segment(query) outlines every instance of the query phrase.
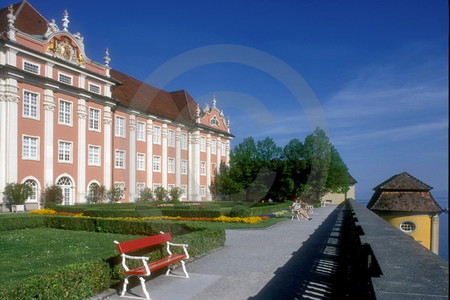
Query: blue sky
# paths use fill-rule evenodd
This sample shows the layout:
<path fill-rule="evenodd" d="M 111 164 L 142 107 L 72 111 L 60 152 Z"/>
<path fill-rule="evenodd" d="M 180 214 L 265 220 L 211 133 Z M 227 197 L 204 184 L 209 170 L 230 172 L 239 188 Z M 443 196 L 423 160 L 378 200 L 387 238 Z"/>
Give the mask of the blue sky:
<path fill-rule="evenodd" d="M 250 135 L 257 139 L 271 136 L 281 147 L 294 137 L 303 140 L 317 125 L 324 128 L 357 181 L 357 200 L 365 200 L 373 194 L 372 188 L 393 175 L 405 171 L 432 186 L 435 197 L 447 196 L 448 187 L 448 3 L 443 0 L 422 0 L 358 1 L 354 0 L 246 1 L 89 1 L 36 0 L 29 2 L 48 19 L 55 18 L 60 25 L 63 10 L 68 9 L 70 17 L 69 32 L 82 32 L 88 57 L 101 63 L 105 48 L 109 48 L 112 67 L 168 91 L 185 89 L 203 106 L 216 95 L 218 105 L 230 119 L 235 145 Z"/>

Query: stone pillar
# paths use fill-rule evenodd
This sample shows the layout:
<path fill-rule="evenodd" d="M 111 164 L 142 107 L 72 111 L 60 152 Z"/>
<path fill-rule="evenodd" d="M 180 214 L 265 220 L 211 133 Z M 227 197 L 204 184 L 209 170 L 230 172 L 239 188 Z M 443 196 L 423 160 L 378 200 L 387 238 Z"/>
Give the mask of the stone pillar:
<path fill-rule="evenodd" d="M 136 115 L 130 115 L 129 124 L 129 164 L 128 168 L 129 176 L 129 182 L 128 193 L 130 202 L 135 201 L 136 193 L 136 136 Z"/>
<path fill-rule="evenodd" d="M 113 140 L 112 133 L 112 125 L 113 115 L 110 106 L 105 106 L 103 113 L 103 130 L 104 136 L 103 159 L 102 163 L 103 167 L 103 184 L 105 185 L 106 189 L 110 189 L 112 186 L 112 176 L 113 178 L 112 169 L 112 144 Z"/>
<path fill-rule="evenodd" d="M 206 150 L 206 154 L 207 158 L 206 163 L 206 193 L 205 191 L 206 200 L 211 201 L 211 196 L 208 187 L 211 181 L 211 143 L 212 143 L 210 134 L 207 135 Z M 217 153 L 217 140 L 216 142 L 216 155 Z"/>
<path fill-rule="evenodd" d="M 53 170 L 54 166 L 54 112 L 56 106 L 53 94 L 53 91 L 49 89 L 44 89 L 44 98 L 43 102 L 44 108 L 44 142 L 45 140 L 44 149 L 44 186 L 50 186 L 54 184 L 54 174 Z"/>
<path fill-rule="evenodd" d="M 189 165 L 188 188 L 188 201 L 200 201 L 200 131 L 193 131 L 189 136 L 189 160 L 188 165 Z"/>
<path fill-rule="evenodd" d="M 439 247 L 439 215 L 437 214 L 431 217 L 431 242 L 431 251 L 438 255 Z"/>
<path fill-rule="evenodd" d="M 167 183 L 167 168 L 168 164 L 167 143 L 167 137 L 168 133 L 167 124 L 163 124 L 162 127 L 161 134 L 162 140 L 161 138 L 162 147 L 161 168 L 162 182 L 162 186 L 166 189 L 168 188 Z"/>
<path fill-rule="evenodd" d="M 147 120 L 147 140 L 146 138 L 147 144 L 146 143 L 147 148 L 147 187 L 153 190 L 153 127 L 152 120 Z"/>
<path fill-rule="evenodd" d="M 78 148 L 78 156 L 76 164 L 77 164 L 78 172 L 77 184 L 78 188 L 78 194 L 74 202 L 82 203 L 86 203 L 86 158 L 86 127 L 87 111 L 86 104 L 84 99 L 78 99 L 78 143 L 77 141 Z"/>
<path fill-rule="evenodd" d="M 181 129 L 177 127 L 175 135 L 176 141 L 176 155 L 175 159 L 176 167 L 175 165 L 176 177 L 176 187 L 181 187 Z"/>

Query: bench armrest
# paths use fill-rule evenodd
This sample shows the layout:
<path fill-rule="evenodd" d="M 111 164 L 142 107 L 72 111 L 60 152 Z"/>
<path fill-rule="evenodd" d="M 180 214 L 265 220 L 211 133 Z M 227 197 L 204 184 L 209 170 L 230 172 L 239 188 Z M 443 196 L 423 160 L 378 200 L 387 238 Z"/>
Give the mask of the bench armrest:
<path fill-rule="evenodd" d="M 125 270 L 128 271 L 130 270 L 127 265 L 126 262 L 127 259 L 140 260 L 142 261 L 143 266 L 144 266 L 147 273 L 147 277 L 151 273 L 147 263 L 149 261 L 149 257 L 143 256 L 131 256 L 123 253 L 121 254 L 122 258 L 122 265 Z"/>
<path fill-rule="evenodd" d="M 170 246 L 184 247 L 183 248 L 183 250 L 186 256 L 186 259 L 189 259 L 189 254 L 187 250 L 188 244 L 177 244 L 169 242 L 167 242 L 167 251 L 169 255 L 172 255 L 172 252 L 170 250 Z"/>

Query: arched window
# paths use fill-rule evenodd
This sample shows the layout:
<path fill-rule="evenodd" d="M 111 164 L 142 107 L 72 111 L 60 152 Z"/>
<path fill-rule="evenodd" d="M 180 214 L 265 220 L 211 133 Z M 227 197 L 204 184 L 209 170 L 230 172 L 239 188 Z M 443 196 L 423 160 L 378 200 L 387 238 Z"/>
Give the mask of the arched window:
<path fill-rule="evenodd" d="M 96 196 L 95 193 L 95 189 L 98 189 L 100 186 L 95 182 L 93 182 L 89 185 L 88 190 L 88 194 L 87 199 L 89 203 L 96 202 L 97 202 Z"/>
<path fill-rule="evenodd" d="M 25 181 L 24 184 L 26 184 L 30 186 L 32 190 L 30 197 L 26 200 L 29 201 L 37 202 L 38 198 L 38 185 L 36 181 L 32 179 L 29 179 Z"/>
<path fill-rule="evenodd" d="M 57 182 L 57 186 L 58 184 L 61 188 L 63 193 L 63 203 L 64 205 L 68 205 L 72 204 L 73 200 L 73 191 L 72 193 L 73 184 L 70 178 L 65 176 L 63 177 L 61 177 Z"/>

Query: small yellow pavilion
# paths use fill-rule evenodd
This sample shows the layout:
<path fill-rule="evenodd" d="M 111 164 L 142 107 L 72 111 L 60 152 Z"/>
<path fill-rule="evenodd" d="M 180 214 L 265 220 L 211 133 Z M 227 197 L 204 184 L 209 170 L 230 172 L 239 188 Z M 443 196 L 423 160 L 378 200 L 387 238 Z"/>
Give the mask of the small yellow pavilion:
<path fill-rule="evenodd" d="M 430 192 L 432 188 L 404 171 L 403 173 L 395 175 L 374 188 L 374 194 L 366 207 L 371 210 L 398 229 L 412 237 L 421 244 L 438 255 L 439 243 L 439 215 L 443 210 L 436 202 Z"/>

